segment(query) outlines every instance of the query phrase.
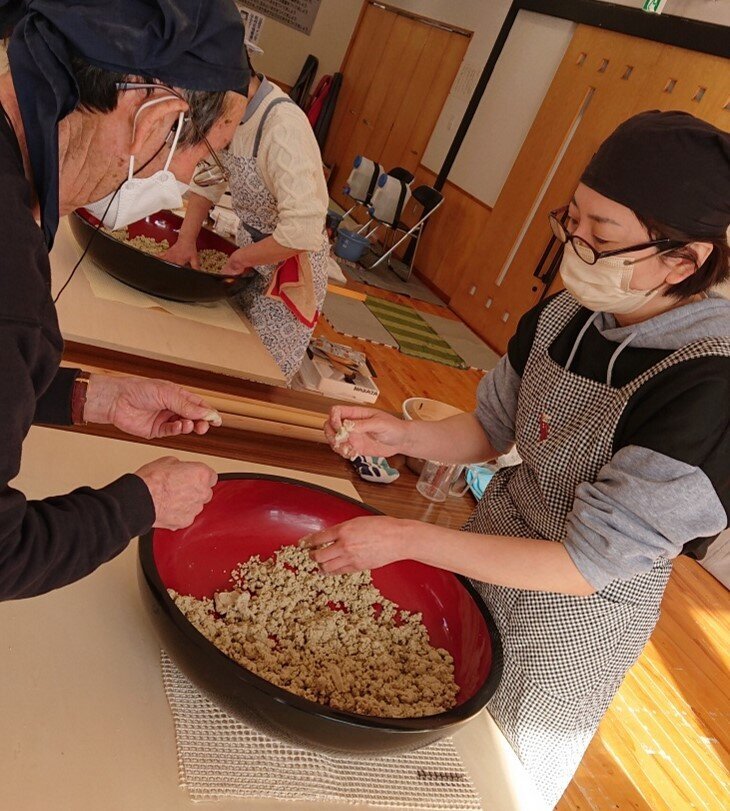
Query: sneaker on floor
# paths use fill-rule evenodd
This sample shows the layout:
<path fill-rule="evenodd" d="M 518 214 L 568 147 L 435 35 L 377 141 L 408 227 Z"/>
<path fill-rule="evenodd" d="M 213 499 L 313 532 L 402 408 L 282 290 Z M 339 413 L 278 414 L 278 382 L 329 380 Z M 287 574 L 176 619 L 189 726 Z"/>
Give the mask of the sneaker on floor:
<path fill-rule="evenodd" d="M 371 482 L 387 484 L 396 480 L 400 474 L 398 470 L 390 466 L 386 458 L 379 456 L 367 456 L 359 455 L 350 461 L 360 477 L 365 480 Z"/>

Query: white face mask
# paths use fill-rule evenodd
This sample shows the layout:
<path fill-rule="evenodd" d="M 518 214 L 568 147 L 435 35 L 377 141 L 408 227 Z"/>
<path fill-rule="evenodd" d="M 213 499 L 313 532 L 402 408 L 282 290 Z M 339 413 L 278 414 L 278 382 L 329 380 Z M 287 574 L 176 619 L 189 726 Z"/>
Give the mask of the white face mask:
<path fill-rule="evenodd" d="M 643 306 L 662 290 L 664 283 L 650 290 L 633 290 L 630 286 L 635 264 L 626 264 L 628 257 L 609 257 L 599 258 L 593 266 L 585 262 L 577 255 L 571 243 L 566 242 L 560 268 L 561 277 L 566 288 L 580 304 L 591 310 L 619 314 L 631 313 Z"/>
<path fill-rule="evenodd" d="M 158 171 L 149 177 L 137 178 L 133 177 L 135 156 L 130 154 L 128 178 L 122 184 L 117 191 L 109 194 L 100 200 L 86 205 L 86 209 L 107 227 L 113 230 L 120 229 L 161 210 L 179 208 L 182 204 L 182 195 L 188 188 L 187 184 L 180 182 L 168 168 L 175 151 L 184 120 L 184 114 L 180 112 L 177 127 L 170 153 L 163 169 Z M 132 137 L 134 136 L 137 118 L 144 108 L 175 97 L 166 96 L 142 103 L 135 116 Z"/>

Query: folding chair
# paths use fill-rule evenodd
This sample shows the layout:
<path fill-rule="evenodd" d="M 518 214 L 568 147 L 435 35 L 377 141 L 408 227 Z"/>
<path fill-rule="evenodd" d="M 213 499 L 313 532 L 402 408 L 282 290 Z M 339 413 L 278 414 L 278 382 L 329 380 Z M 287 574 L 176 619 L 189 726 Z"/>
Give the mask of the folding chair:
<path fill-rule="evenodd" d="M 404 182 L 409 185 L 413 182 L 414 176 L 411 172 L 403 167 L 395 167 L 387 172 L 388 174 L 393 177 Z"/>
<path fill-rule="evenodd" d="M 416 224 L 409 228 L 405 223 L 399 221 L 394 225 L 383 224 L 387 225 L 394 233 L 403 232 L 403 236 L 387 250 L 371 265 L 366 269 L 372 269 L 386 261 L 391 269 L 405 281 L 409 279 L 413 270 L 417 250 L 424 224 L 428 219 L 442 204 L 444 200 L 443 195 L 435 189 L 426 185 L 422 185 L 413 190 L 412 196 L 422 207 L 421 217 Z M 390 256 L 406 239 L 413 239 L 417 240 L 409 262 L 407 274 L 404 278 L 398 274 L 396 269 L 390 265 Z M 374 234 L 373 229 L 368 236 Z"/>

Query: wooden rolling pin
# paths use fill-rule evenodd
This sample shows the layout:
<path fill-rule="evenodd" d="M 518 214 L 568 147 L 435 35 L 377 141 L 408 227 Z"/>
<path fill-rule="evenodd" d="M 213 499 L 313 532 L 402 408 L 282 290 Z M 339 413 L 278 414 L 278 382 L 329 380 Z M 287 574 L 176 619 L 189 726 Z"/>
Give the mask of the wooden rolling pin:
<path fill-rule="evenodd" d="M 224 395 L 196 387 L 185 387 L 190 391 L 200 395 L 214 409 L 220 413 L 225 426 L 255 432 L 319 442 L 327 442 L 322 431 L 326 416 L 290 406 L 271 404 L 232 395 Z M 86 366 L 88 371 L 109 374 L 118 374 L 102 368 Z"/>
<path fill-rule="evenodd" d="M 308 427 L 277 422 L 266 419 L 259 419 L 252 417 L 229 413 L 219 410 L 224 427 L 264 434 L 314 442 L 328 443 L 321 428 L 317 429 Z"/>
<path fill-rule="evenodd" d="M 321 431 L 327 416 L 288 406 L 265 403 L 247 398 L 224 395 L 207 390 L 191 387 L 189 390 L 203 397 L 208 404 L 219 412 L 277 422 L 315 429 Z"/>

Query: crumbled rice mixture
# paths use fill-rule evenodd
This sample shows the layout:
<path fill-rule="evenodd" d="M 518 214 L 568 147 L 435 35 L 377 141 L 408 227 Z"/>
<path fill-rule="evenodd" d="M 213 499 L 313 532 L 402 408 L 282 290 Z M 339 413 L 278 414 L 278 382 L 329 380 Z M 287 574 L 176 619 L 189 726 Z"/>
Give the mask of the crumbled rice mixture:
<path fill-rule="evenodd" d="M 276 685 L 315 702 L 362 715 L 385 717 L 417 717 L 435 714 L 453 707 L 459 690 L 454 680 L 454 660 L 446 650 L 432 647 L 421 614 L 405 611 L 384 597 L 373 584 L 370 571 L 341 575 L 323 574 L 304 548 L 284 545 L 271 559 L 262 561 L 258 555 L 237 566 L 231 574 L 232 589 L 216 593 L 213 599 L 183 596 L 170 589 L 169 594 L 189 621 L 230 658 Z"/>
<path fill-rule="evenodd" d="M 170 248 L 169 242 L 165 239 L 158 241 L 150 237 L 142 236 L 130 238 L 127 228 L 112 230 L 103 227 L 104 231 L 117 240 L 122 241 L 148 254 L 155 255 L 162 253 Z M 228 260 L 228 256 L 224 252 L 212 249 L 202 249 L 198 253 L 201 270 L 210 273 L 220 274 Z"/>

